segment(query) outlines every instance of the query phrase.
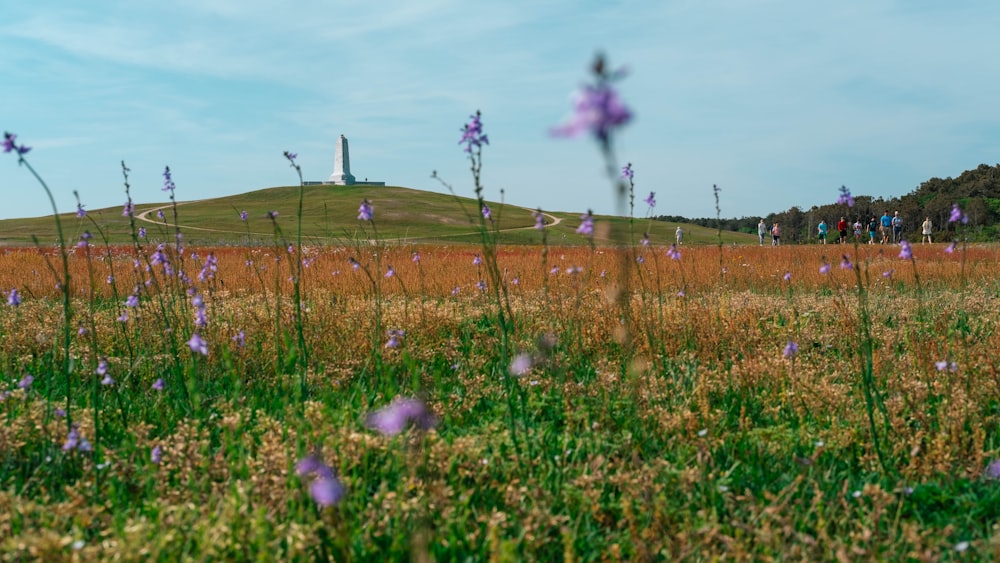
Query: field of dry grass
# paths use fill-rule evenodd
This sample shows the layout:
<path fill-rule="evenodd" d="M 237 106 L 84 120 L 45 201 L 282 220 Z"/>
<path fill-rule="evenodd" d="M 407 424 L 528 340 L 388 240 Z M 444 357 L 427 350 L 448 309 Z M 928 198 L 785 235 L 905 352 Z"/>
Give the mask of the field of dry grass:
<path fill-rule="evenodd" d="M 296 252 L 280 248 L 189 248 L 153 261 L 154 247 L 75 250 L 70 262 L 73 296 L 70 371 L 62 369 L 60 293 L 43 252 L 13 248 L 0 254 L 0 290 L 16 289 L 22 301 L 1 310 L 0 549 L 2 559 L 370 559 L 374 557 L 501 560 L 794 559 L 940 559 L 1000 556 L 1000 468 L 987 470 L 999 452 L 1000 248 L 913 245 L 913 260 L 900 259 L 898 246 L 684 246 L 675 260 L 663 248 L 499 247 L 495 257 L 502 284 L 494 286 L 475 246 L 375 246 L 303 248 L 299 314 L 294 310 Z M 366 415 L 400 397 L 419 397 L 438 421 L 433 427 L 385 437 L 366 423 Z M 312 452 L 331 467 L 346 494 L 330 507 L 316 502 L 295 464 Z M 67 448 L 70 429 L 90 441 L 92 449 Z M 203 354 L 188 343 L 193 332 L 207 342 Z M 101 384 L 101 361 L 114 383 Z M 394 347 L 387 331 L 403 331 Z M 627 290 L 628 311 L 617 297 Z"/>

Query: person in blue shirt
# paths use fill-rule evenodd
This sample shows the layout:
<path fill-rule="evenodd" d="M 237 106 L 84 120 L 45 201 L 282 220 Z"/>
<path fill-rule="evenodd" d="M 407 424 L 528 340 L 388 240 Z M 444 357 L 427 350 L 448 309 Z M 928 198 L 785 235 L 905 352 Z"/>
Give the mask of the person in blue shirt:
<path fill-rule="evenodd" d="M 886 244 L 891 239 L 892 225 L 892 218 L 889 214 L 888 210 L 886 210 L 880 220 L 881 228 L 881 239 L 880 244 Z"/>
<path fill-rule="evenodd" d="M 818 226 L 818 238 L 822 244 L 827 244 L 827 238 L 828 228 L 825 220 L 821 220 Z"/>

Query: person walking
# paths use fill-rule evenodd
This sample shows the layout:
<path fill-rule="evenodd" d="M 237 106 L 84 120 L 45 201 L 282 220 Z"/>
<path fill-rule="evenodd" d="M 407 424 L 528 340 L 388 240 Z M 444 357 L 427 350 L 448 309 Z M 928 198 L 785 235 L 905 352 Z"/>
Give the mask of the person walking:
<path fill-rule="evenodd" d="M 675 231 L 675 240 L 677 245 L 682 245 L 683 231 L 681 227 L 682 226 L 678 226 Z"/>
<path fill-rule="evenodd" d="M 780 238 L 781 232 L 779 224 L 776 221 L 771 228 L 772 246 L 780 246 Z"/>
<path fill-rule="evenodd" d="M 827 242 L 828 227 L 825 220 L 821 220 L 818 226 L 818 238 L 821 243 L 825 245 Z"/>
<path fill-rule="evenodd" d="M 893 243 L 898 244 L 901 240 L 903 228 L 902 225 L 902 219 L 899 215 L 899 211 L 896 211 L 891 221 L 893 236 Z"/>
<path fill-rule="evenodd" d="M 929 217 L 925 217 L 925 220 L 922 224 L 921 230 L 922 234 L 922 243 L 932 243 L 932 223 Z"/>
<path fill-rule="evenodd" d="M 892 226 L 892 218 L 889 214 L 888 210 L 886 210 L 880 220 L 881 244 L 885 244 L 890 241 Z"/>
<path fill-rule="evenodd" d="M 859 217 L 853 224 L 853 228 L 855 240 L 855 244 L 859 244 L 861 240 L 862 230 L 863 227 Z"/>
<path fill-rule="evenodd" d="M 839 233 L 839 238 L 837 242 L 842 244 L 846 242 L 847 238 L 848 227 L 848 223 L 845 217 L 841 217 L 837 224 L 837 228 Z"/>
<path fill-rule="evenodd" d="M 763 246 L 764 244 L 765 238 L 768 233 L 768 229 L 766 224 L 763 218 L 761 218 L 758 224 L 759 245 Z"/>
<path fill-rule="evenodd" d="M 875 244 L 876 235 L 879 229 L 879 221 L 877 217 L 873 215 L 870 219 L 867 228 L 869 239 L 867 243 L 871 245 Z"/>

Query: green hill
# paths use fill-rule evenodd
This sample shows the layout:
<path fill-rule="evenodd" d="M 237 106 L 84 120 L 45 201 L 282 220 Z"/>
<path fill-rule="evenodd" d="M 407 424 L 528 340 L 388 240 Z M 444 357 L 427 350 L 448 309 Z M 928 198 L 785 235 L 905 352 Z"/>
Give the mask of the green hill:
<path fill-rule="evenodd" d="M 346 186 L 312 185 L 303 188 L 302 233 L 310 244 L 334 244 L 373 239 L 402 243 L 427 243 L 432 242 L 479 243 L 479 210 L 474 199 L 392 186 Z M 262 189 L 232 196 L 187 202 L 134 205 L 135 229 L 146 228 L 148 240 L 172 242 L 177 224 L 187 244 L 217 245 L 238 244 L 272 244 L 277 231 L 286 240 L 294 239 L 297 227 L 296 219 L 300 187 L 292 186 Z M 68 244 L 74 244 L 86 230 L 94 236 L 93 242 L 107 240 L 115 245 L 132 241 L 132 226 L 119 207 L 88 211 L 86 218 L 77 218 L 73 212 L 60 215 Z M 489 202 L 501 244 L 537 244 L 542 241 L 530 209 Z M 54 220 L 49 217 L 0 220 L 0 244 L 13 245 L 51 245 L 57 241 Z M 580 212 L 546 212 L 548 244 L 586 244 L 588 239 L 574 232 L 580 223 Z M 636 219 L 632 225 L 638 239 L 647 231 L 655 245 L 673 242 L 677 223 Z M 718 232 L 714 229 L 684 224 L 686 243 L 718 243 Z M 627 227 L 626 218 L 597 216 L 597 244 L 610 244 L 600 227 L 603 222 Z M 374 208 L 374 225 L 357 219 L 359 205 L 364 198 L 370 200 Z M 756 239 L 741 233 L 723 232 L 723 243 L 750 243 Z M 274 222 L 268 217 L 271 212 L 277 212 Z M 241 211 L 246 211 L 247 221 L 241 219 Z"/>

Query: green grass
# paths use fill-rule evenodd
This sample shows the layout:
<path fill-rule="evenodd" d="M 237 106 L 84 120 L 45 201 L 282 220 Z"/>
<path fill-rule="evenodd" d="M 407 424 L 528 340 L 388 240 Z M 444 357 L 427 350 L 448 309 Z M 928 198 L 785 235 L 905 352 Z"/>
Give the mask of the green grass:
<path fill-rule="evenodd" d="M 356 219 L 361 199 L 373 201 L 378 238 L 387 242 L 413 243 L 430 242 L 457 243 L 479 243 L 478 210 L 474 199 L 400 187 L 348 186 L 321 185 L 304 187 L 303 218 L 303 236 L 310 244 L 335 244 L 376 236 L 369 227 Z M 270 244 L 275 231 L 266 214 L 277 210 L 279 226 L 287 238 L 294 232 L 299 186 L 261 189 L 233 196 L 178 203 L 179 221 L 187 244 Z M 72 213 L 61 214 L 68 241 L 72 243 L 87 229 L 97 236 L 93 222 L 102 229 L 111 243 L 129 243 L 131 239 L 128 218 L 121 216 L 121 207 L 88 210 L 88 217 L 80 220 Z M 501 244 L 539 244 L 542 237 L 535 229 L 531 209 L 490 202 Z M 32 218 L 0 220 L 0 244 L 29 245 L 35 237 L 45 247 L 56 241 L 52 216 Z M 173 209 L 165 203 L 136 204 L 135 214 L 157 222 L 156 209 L 163 209 L 167 226 L 136 219 L 138 226 L 145 227 L 152 238 L 170 239 L 173 232 Z M 587 244 L 587 239 L 574 231 L 580 222 L 580 212 L 546 212 L 563 221 L 549 229 L 549 243 L 557 245 Z M 637 219 L 633 222 L 636 240 L 647 230 L 656 243 L 672 242 L 677 224 Z M 719 234 L 713 229 L 684 224 L 685 244 L 716 244 Z M 722 232 L 724 244 L 755 242 L 755 237 L 741 233 Z M 628 222 L 627 218 L 598 216 L 597 223 L 610 223 L 617 229 Z M 601 244 L 611 242 L 598 234 L 594 242 Z M 245 224 L 238 215 L 245 210 L 250 218 Z"/>

